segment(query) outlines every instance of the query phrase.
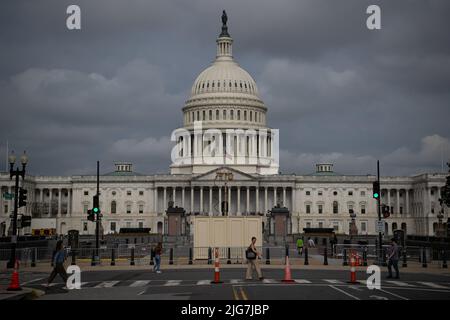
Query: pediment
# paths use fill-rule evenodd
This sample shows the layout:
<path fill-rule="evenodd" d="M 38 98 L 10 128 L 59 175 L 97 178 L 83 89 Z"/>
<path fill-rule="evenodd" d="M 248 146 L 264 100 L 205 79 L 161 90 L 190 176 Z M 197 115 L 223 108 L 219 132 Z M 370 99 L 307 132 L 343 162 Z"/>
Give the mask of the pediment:
<path fill-rule="evenodd" d="M 205 173 L 201 174 L 192 178 L 193 181 L 211 181 L 218 180 L 221 178 L 217 176 L 221 174 L 232 174 L 232 180 L 237 181 L 252 181 L 257 179 L 254 176 L 232 168 L 224 166 L 224 167 L 217 168 Z M 223 180 L 225 180 L 225 175 L 223 175 L 222 181 Z"/>

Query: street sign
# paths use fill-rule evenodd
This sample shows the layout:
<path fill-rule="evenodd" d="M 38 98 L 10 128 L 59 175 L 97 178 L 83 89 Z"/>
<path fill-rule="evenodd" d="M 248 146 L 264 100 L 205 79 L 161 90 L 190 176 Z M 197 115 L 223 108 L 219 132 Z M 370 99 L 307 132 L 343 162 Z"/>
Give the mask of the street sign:
<path fill-rule="evenodd" d="M 14 194 L 12 193 L 4 192 L 3 194 L 3 198 L 7 200 L 12 200 L 14 198 Z"/>
<path fill-rule="evenodd" d="M 382 221 L 377 221 L 376 228 L 376 232 L 379 233 L 381 232 L 383 235 L 385 232 L 385 224 L 384 220 L 380 220 Z"/>

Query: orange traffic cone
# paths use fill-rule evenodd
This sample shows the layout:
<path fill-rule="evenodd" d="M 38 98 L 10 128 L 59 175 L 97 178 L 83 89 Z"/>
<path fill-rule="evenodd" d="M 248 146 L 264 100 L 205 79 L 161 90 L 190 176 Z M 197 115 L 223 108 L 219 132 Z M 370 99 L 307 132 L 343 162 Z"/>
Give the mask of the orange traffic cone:
<path fill-rule="evenodd" d="M 291 276 L 291 273 L 289 261 L 289 257 L 287 255 L 286 257 L 285 275 L 285 276 L 283 280 L 281 281 L 284 282 L 289 283 L 293 283 L 294 281 Z"/>
<path fill-rule="evenodd" d="M 14 269 L 9 287 L 6 289 L 9 291 L 18 291 L 23 289 L 20 286 L 18 270 L 19 264 L 18 260 L 16 260 L 14 265 Z"/>
<path fill-rule="evenodd" d="M 219 284 L 217 283 L 222 283 L 224 282 L 220 281 L 220 262 L 219 257 L 218 248 L 215 248 L 215 264 L 214 279 L 215 280 L 210 283 Z"/>
<path fill-rule="evenodd" d="M 350 271 L 351 271 L 350 280 L 348 283 L 353 284 L 357 284 L 358 282 L 356 280 L 356 267 L 355 269 L 356 263 L 356 259 L 355 254 L 352 254 L 350 262 L 351 262 L 351 266 Z"/>

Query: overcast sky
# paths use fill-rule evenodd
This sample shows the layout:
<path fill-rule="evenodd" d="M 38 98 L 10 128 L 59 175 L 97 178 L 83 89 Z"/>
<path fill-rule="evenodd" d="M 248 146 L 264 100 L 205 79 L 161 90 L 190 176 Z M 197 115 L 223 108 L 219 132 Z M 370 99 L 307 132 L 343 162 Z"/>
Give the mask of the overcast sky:
<path fill-rule="evenodd" d="M 229 31 L 234 40 L 233 54 L 238 63 L 253 76 L 268 110 L 267 119 L 270 127 L 280 129 L 281 160 L 280 172 L 306 174 L 314 171 L 314 164 L 320 161 L 334 162 L 335 172 L 351 174 L 376 173 L 376 158 L 381 160 L 382 175 L 412 175 L 425 172 L 441 172 L 442 161 L 450 158 L 450 1 L 400 0 L 393 1 L 335 0 L 230 0 L 224 1 L 198 0 L 58 0 L 22 1 L 16 0 L 0 2 L 0 159 L 6 158 L 6 141 L 19 155 L 25 148 L 29 156 L 29 173 L 36 175 L 65 175 L 94 173 L 96 160 L 100 160 L 102 172 L 112 171 L 114 160 L 132 161 L 135 171 L 146 174 L 169 172 L 171 144 L 169 138 L 172 130 L 182 125 L 182 108 L 197 75 L 213 61 L 216 52 L 215 41 L 220 31 L 222 9 L 227 10 Z M 66 27 L 66 9 L 71 3 L 81 6 L 82 30 L 70 32 Z M 366 28 L 366 9 L 371 3 L 381 6 L 381 30 L 371 31 Z M 0 170 L 5 170 L 5 160 L 1 160 Z"/>

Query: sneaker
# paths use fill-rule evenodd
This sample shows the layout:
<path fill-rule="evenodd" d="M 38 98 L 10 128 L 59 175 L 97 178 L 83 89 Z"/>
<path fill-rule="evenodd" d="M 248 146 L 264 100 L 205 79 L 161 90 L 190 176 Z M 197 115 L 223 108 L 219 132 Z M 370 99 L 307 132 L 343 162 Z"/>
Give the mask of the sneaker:
<path fill-rule="evenodd" d="M 264 277 L 260 277 L 259 280 L 262 280 L 260 281 L 264 280 Z"/>
<path fill-rule="evenodd" d="M 155 272 L 159 274 L 163 272 L 159 270 L 158 270 Z"/>

